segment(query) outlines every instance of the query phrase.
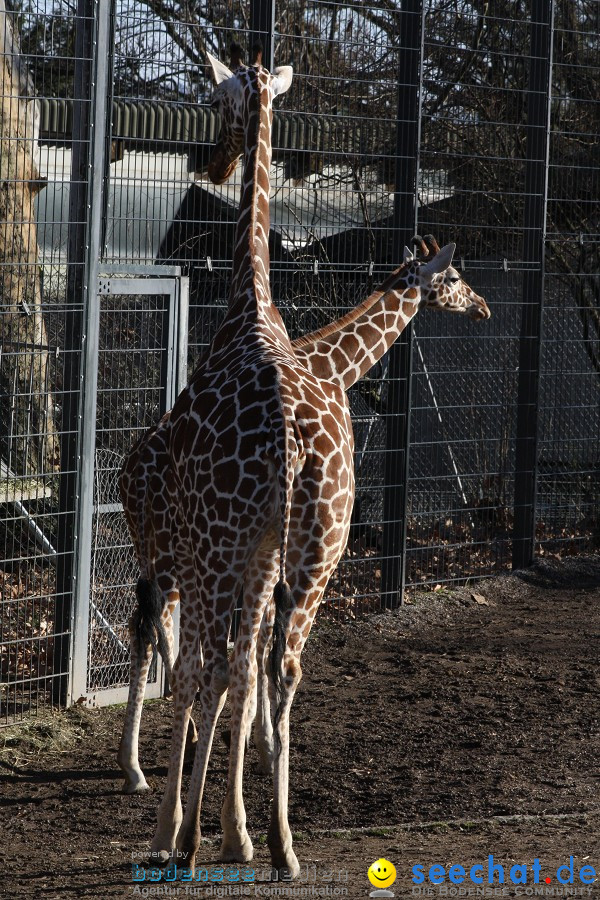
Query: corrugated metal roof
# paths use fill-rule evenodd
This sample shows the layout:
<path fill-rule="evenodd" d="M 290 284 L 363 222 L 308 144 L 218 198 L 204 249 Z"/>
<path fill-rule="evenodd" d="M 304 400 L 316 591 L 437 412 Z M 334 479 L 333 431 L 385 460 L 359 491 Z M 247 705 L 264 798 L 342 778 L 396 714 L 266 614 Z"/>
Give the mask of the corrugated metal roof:
<path fill-rule="evenodd" d="M 156 146 L 167 145 L 172 149 L 173 145 L 198 144 L 214 144 L 218 137 L 219 129 L 218 115 L 209 108 L 199 105 L 195 106 L 151 100 L 119 100 L 112 103 L 112 139 L 130 144 L 148 143 Z M 301 150 L 314 152 L 318 150 L 333 149 L 329 136 L 331 128 L 328 121 L 322 117 L 278 111 L 274 115 L 272 140 L 275 148 L 282 150 Z M 67 142 L 71 140 L 73 116 L 73 100 L 59 98 L 44 98 L 39 101 L 40 111 L 40 141 Z"/>

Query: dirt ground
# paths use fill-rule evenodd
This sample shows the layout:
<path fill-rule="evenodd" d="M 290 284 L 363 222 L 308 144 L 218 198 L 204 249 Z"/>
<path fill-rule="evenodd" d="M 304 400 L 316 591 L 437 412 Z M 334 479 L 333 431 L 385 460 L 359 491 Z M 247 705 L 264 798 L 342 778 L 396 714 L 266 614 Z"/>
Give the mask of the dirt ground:
<path fill-rule="evenodd" d="M 369 896 L 368 868 L 380 856 L 395 864 L 398 879 L 389 888 L 397 896 L 476 896 L 477 885 L 469 878 L 470 867 L 481 862 L 485 877 L 478 896 L 562 896 L 566 892 L 555 875 L 558 867 L 574 862 L 573 896 L 600 897 L 600 881 L 584 885 L 578 874 L 584 865 L 600 870 L 600 557 L 541 563 L 527 572 L 454 590 L 419 594 L 404 609 L 344 625 L 318 621 L 303 656 L 303 677 L 292 712 L 290 819 L 303 878 L 292 887 L 268 884 L 265 840 L 271 791 L 270 780 L 257 775 L 255 749 L 249 752 L 245 789 L 249 829 L 256 848 L 256 883 L 229 884 L 233 874 L 209 869 L 209 885 L 132 884 L 131 863 L 147 852 L 166 770 L 171 708 L 168 700 L 146 704 L 142 726 L 140 756 L 153 792 L 135 797 L 122 796 L 115 760 L 124 708 L 90 711 L 75 709 L 29 726 L 0 732 L 0 772 L 3 833 L 0 894 L 16 898 L 129 898 L 139 896 Z M 211 763 L 202 818 L 204 842 L 197 863 L 216 863 L 227 760 L 225 746 L 217 740 Z M 488 886 L 488 856 L 503 866 L 505 883 Z M 467 875 L 460 887 L 447 880 L 449 866 L 461 865 Z M 434 888 L 427 873 L 434 863 L 444 867 L 445 882 Z M 415 886 L 412 868 L 421 865 L 425 881 Z M 533 860 L 540 859 L 539 885 L 534 885 Z M 245 866 L 238 877 L 250 877 Z"/>

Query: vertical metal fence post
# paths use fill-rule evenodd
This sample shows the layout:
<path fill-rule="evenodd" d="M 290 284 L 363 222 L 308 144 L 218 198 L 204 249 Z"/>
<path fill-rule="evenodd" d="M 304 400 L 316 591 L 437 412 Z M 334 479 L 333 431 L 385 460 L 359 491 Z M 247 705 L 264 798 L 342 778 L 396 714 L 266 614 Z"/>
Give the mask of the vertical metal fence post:
<path fill-rule="evenodd" d="M 388 389 L 386 413 L 386 437 L 382 582 L 382 606 L 389 608 L 402 603 L 405 583 L 406 530 L 412 354 L 412 329 L 408 327 L 389 351 Z M 417 193 L 420 135 L 420 100 L 422 87 L 423 37 L 423 0 L 404 0 L 400 14 L 400 59 L 399 72 L 394 219 L 394 263 L 399 264 L 402 258 L 403 245 L 410 242 L 416 230 L 417 214 Z"/>
<path fill-rule="evenodd" d="M 269 71 L 273 71 L 274 60 L 275 3 L 274 0 L 251 0 L 250 13 L 250 30 L 251 44 L 260 39 L 263 45 L 263 64 Z"/>
<path fill-rule="evenodd" d="M 512 563 L 515 569 L 526 567 L 533 562 L 535 539 L 537 485 L 538 406 L 545 280 L 545 250 L 552 79 L 554 0 L 532 0 L 531 55 L 527 103 L 527 132 L 524 225 L 524 259 L 527 265 L 523 281 L 523 297 L 519 357 L 518 404 L 515 467 L 515 494 Z"/>
<path fill-rule="evenodd" d="M 178 291 L 179 295 L 178 310 L 176 345 L 177 349 L 176 382 L 175 393 L 177 397 L 184 389 L 188 382 L 188 347 L 189 325 L 189 297 L 190 293 L 189 280 L 189 276 L 180 276 L 178 280 Z"/>
<path fill-rule="evenodd" d="M 59 527 L 57 539 L 57 594 L 55 626 L 54 671 L 60 671 L 61 677 L 54 680 L 55 700 L 66 702 L 68 692 L 71 646 L 71 620 L 73 600 L 73 582 L 77 544 L 76 523 L 76 508 L 79 449 L 79 403 L 83 322 L 83 294 L 87 217 L 86 213 L 88 180 L 89 101 L 91 85 L 91 55 L 94 37 L 93 4 L 87 0 L 79 0 L 76 11 L 71 171 L 69 202 L 69 226 L 67 260 L 67 302 L 65 314 L 65 333 L 59 503 Z"/>
<path fill-rule="evenodd" d="M 62 701 L 71 702 L 85 684 L 87 657 L 95 438 L 99 307 L 97 286 L 101 239 L 102 199 L 106 146 L 108 71 L 106 56 L 111 54 L 111 0 L 79 0 L 77 10 L 71 182 L 70 186 L 68 267 L 64 394 L 60 500 L 61 521 L 57 578 L 57 590 L 61 605 L 60 626 L 65 635 L 59 647 L 61 672 L 70 671 L 70 684 L 64 676 L 60 685 Z"/>

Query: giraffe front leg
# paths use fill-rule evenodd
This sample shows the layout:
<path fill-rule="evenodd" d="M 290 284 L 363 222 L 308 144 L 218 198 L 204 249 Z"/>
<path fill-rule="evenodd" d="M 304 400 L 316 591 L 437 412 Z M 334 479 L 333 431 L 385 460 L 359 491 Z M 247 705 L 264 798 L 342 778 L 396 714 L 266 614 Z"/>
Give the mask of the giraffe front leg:
<path fill-rule="evenodd" d="M 179 592 L 176 586 L 163 589 L 163 593 L 165 606 L 161 618 L 164 630 L 167 652 L 162 656 L 168 689 L 165 696 L 169 696 L 172 692 L 171 687 L 174 662 L 174 626 L 173 615 L 179 602 Z M 185 750 L 185 761 L 192 759 L 195 752 L 197 739 L 197 731 L 194 719 L 190 716 L 187 732 Z M 158 580 L 160 585 L 160 577 Z"/>
<path fill-rule="evenodd" d="M 223 835 L 219 857 L 222 861 L 243 863 L 251 861 L 253 857 L 253 846 L 246 828 L 246 815 L 243 800 L 242 787 L 243 765 L 246 746 L 247 726 L 250 713 L 252 682 L 256 676 L 256 666 L 252 651 L 246 652 L 236 653 L 232 665 L 230 698 L 232 707 L 228 786 L 221 813 L 221 821 Z M 236 651 L 240 640 L 239 634 L 236 643 Z"/>
<path fill-rule="evenodd" d="M 194 868 L 196 854 L 201 842 L 200 820 L 201 806 L 207 771 L 216 725 L 226 699 L 229 680 L 229 669 L 227 661 L 225 640 L 222 645 L 211 649 L 206 658 L 199 679 L 199 698 L 201 711 L 198 729 L 198 737 L 185 814 L 177 835 L 177 856 L 186 867 Z"/>

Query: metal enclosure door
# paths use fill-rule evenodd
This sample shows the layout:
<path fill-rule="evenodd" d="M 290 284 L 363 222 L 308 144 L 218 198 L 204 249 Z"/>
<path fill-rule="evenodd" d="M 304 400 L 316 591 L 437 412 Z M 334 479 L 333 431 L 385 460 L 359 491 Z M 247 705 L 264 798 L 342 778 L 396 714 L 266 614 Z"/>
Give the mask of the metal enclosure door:
<path fill-rule="evenodd" d="M 84 521 L 91 530 L 90 588 L 88 609 L 82 601 L 76 615 L 73 675 L 73 699 L 88 706 L 97 706 L 123 702 L 127 699 L 130 657 L 128 621 L 134 606 L 138 568 L 118 489 L 118 474 L 125 456 L 134 442 L 170 408 L 186 380 L 188 279 L 182 278 L 175 267 L 134 268 L 136 277 L 119 277 L 113 273 L 99 279 L 100 324 L 97 357 L 96 429 L 92 496 L 79 498 L 86 505 Z M 159 659 L 151 668 L 146 697 L 160 697 L 163 692 L 163 667 Z"/>

